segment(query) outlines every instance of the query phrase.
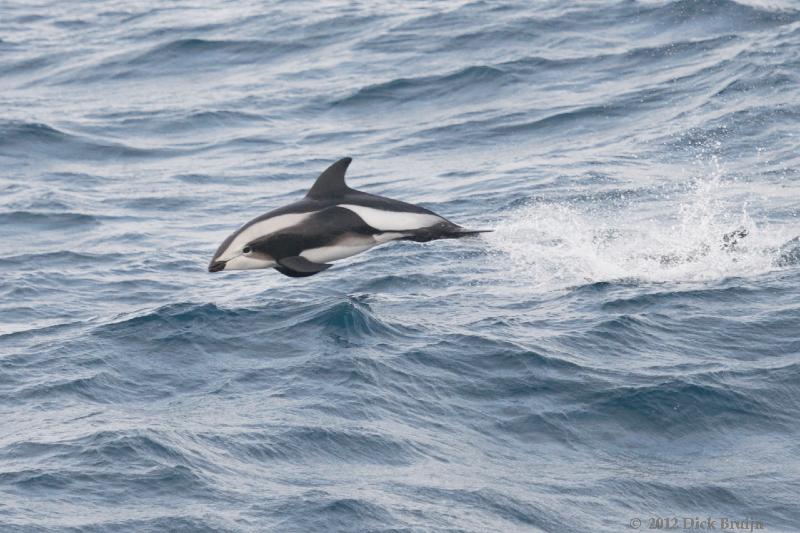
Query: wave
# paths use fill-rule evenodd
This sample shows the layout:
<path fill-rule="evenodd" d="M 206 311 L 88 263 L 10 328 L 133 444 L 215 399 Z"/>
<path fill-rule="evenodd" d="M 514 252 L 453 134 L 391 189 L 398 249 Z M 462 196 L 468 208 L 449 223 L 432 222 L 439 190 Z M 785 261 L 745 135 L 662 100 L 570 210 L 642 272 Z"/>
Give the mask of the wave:
<path fill-rule="evenodd" d="M 601 425 L 606 422 L 654 435 L 668 435 L 672 437 L 692 432 L 725 432 L 727 427 L 747 425 L 751 428 L 759 427 L 765 430 L 780 430 L 787 421 L 764 415 L 772 411 L 767 404 L 736 388 L 731 384 L 697 384 L 679 380 L 672 380 L 652 385 L 622 387 L 594 394 L 596 399 L 586 410 L 583 418 L 594 421 Z"/>
<path fill-rule="evenodd" d="M 68 491 L 80 486 L 83 492 L 113 501 L 113 493 L 120 490 L 141 490 L 154 491 L 158 494 L 169 495 L 176 490 L 202 497 L 206 484 L 188 468 L 182 465 L 168 466 L 162 465 L 143 472 L 122 473 L 117 471 L 99 471 L 92 469 L 77 472 L 70 470 L 30 469 L 15 471 L 0 472 L 0 483 L 14 486 L 19 490 L 34 492 L 49 492 Z"/>
<path fill-rule="evenodd" d="M 81 19 L 61 19 L 53 22 L 53 25 L 60 28 L 64 28 L 69 30 L 80 29 L 87 29 L 91 27 L 92 23 L 87 20 Z"/>
<path fill-rule="evenodd" d="M 131 147 L 121 143 L 94 139 L 81 135 L 62 131 L 43 123 L 12 121 L 0 121 L 0 155 L 23 160 L 35 159 L 44 157 L 65 160 L 113 160 L 121 158 L 137 158 L 162 157 L 171 154 L 170 150 L 153 148 L 149 149 Z"/>
<path fill-rule="evenodd" d="M 51 336 L 59 334 L 84 323 L 80 321 L 71 321 L 65 322 L 54 320 L 50 320 L 45 323 L 29 322 L 13 324 L 3 324 L 0 328 L 0 337 L 6 341 L 10 340 L 14 341 L 27 338 Z M 10 298 L 18 298 L 38 294 L 38 288 L 33 288 L 28 291 L 22 290 L 18 287 L 3 293 L 4 296 Z M 18 314 L 20 310 L 16 310 Z"/>
<path fill-rule="evenodd" d="M 701 26 L 707 31 L 738 31 L 772 27 L 791 24 L 800 20 L 800 11 L 793 9 L 783 9 L 779 7 L 770 8 L 768 4 L 754 5 L 743 1 L 727 0 L 680 0 L 644 10 L 638 14 L 656 19 L 666 26 L 672 28 L 679 28 L 683 25 Z"/>
<path fill-rule="evenodd" d="M 163 306 L 129 318 L 124 318 L 99 327 L 95 334 L 116 336 L 137 336 L 144 331 L 148 331 L 148 337 L 153 341 L 164 341 L 177 340 L 195 332 L 199 338 L 208 337 L 210 324 L 218 334 L 228 335 L 235 333 L 237 337 L 248 337 L 253 332 L 279 332 L 284 339 L 291 339 L 298 333 L 315 330 L 325 338 L 352 340 L 377 336 L 383 338 L 411 335 L 415 333 L 412 328 L 392 323 L 375 315 L 368 304 L 355 298 L 340 299 L 336 298 L 324 302 L 306 303 L 293 301 L 265 303 L 257 307 L 223 308 L 213 304 L 180 303 Z M 174 327 L 176 323 L 186 324 L 183 329 L 176 332 Z"/>
<path fill-rule="evenodd" d="M 758 29 L 788 26 L 800 19 L 800 10 L 749 4 L 732 0 L 699 1 L 695 0 L 680 0 L 653 4 L 643 4 L 634 9 L 627 4 L 606 5 L 599 9 L 595 6 L 540 6 L 534 15 L 522 10 L 514 17 L 504 19 L 499 12 L 515 9 L 511 6 L 493 5 L 481 2 L 471 2 L 437 14 L 420 16 L 396 25 L 379 35 L 372 36 L 358 44 L 360 48 L 381 53 L 391 52 L 404 47 L 416 47 L 430 53 L 461 55 L 466 51 L 482 55 L 499 50 L 517 52 L 535 47 L 540 49 L 552 44 L 552 39 L 564 38 L 564 48 L 573 48 L 572 43 L 577 39 L 587 44 L 586 48 L 608 46 L 608 40 L 594 40 L 586 36 L 596 33 L 606 34 L 610 28 L 628 24 L 634 34 L 644 39 L 657 36 L 667 28 L 675 36 L 675 29 L 680 28 L 682 35 L 717 36 Z M 482 19 L 503 21 L 477 24 Z M 570 38 L 562 37 L 566 32 Z"/>
<path fill-rule="evenodd" d="M 338 498 L 323 491 L 308 491 L 290 505 L 281 505 L 276 511 L 277 516 L 285 517 L 276 522 L 276 529 L 290 533 L 295 532 L 301 533 L 309 531 L 374 531 L 383 530 L 398 522 L 389 509 L 365 498 Z"/>
<path fill-rule="evenodd" d="M 265 126 L 270 122 L 262 115 L 241 111 L 221 109 L 217 110 L 201 110 L 182 113 L 156 113 L 144 114 L 116 113 L 97 116 L 98 120 L 112 120 L 117 128 L 136 128 L 138 132 L 149 131 L 161 133 L 184 133 L 188 131 L 204 132 L 224 128 L 235 128 Z"/>
<path fill-rule="evenodd" d="M 115 465 L 117 461 L 123 461 L 131 465 L 157 466 L 165 463 L 187 465 L 192 464 L 188 456 L 180 451 L 179 445 L 170 442 L 166 436 L 156 432 L 148 431 L 143 434 L 138 431 L 109 431 L 95 432 L 81 437 L 56 441 L 25 441 L 17 443 L 10 449 L 5 450 L 9 457 L 17 459 L 24 458 L 40 460 L 62 455 L 99 467 Z"/>
<path fill-rule="evenodd" d="M 199 72 L 219 70 L 220 66 L 250 65 L 267 63 L 291 54 L 301 52 L 307 49 L 307 45 L 301 42 L 275 42 L 260 40 L 216 40 L 196 38 L 183 38 L 169 41 L 153 46 L 142 52 L 135 53 L 127 52 L 88 66 L 67 68 L 43 80 L 51 84 L 85 84 L 105 80 L 119 80 L 144 79 L 192 74 Z"/>
<path fill-rule="evenodd" d="M 483 91 L 495 90 L 506 84 L 513 82 L 513 77 L 502 70 L 498 68 L 487 66 L 471 66 L 451 73 L 432 76 L 423 76 L 412 78 L 401 78 L 361 88 L 356 92 L 344 98 L 332 102 L 332 107 L 342 107 L 409 102 L 420 99 L 465 97 L 473 91 Z"/>
<path fill-rule="evenodd" d="M 22 267 L 33 264 L 40 265 L 44 264 L 52 266 L 77 266 L 103 264 L 109 264 L 117 262 L 124 256 L 116 253 L 106 254 L 99 254 L 68 251 L 56 251 L 54 252 L 28 253 L 8 256 L 3 260 L 6 264 L 18 267 Z M 45 215 L 45 223 L 49 225 L 55 221 Z M 55 222 L 63 224 L 65 220 L 57 215 Z M 4 222 L 0 213 L 0 223 Z M 94 220 L 90 216 L 90 222 Z"/>
<path fill-rule="evenodd" d="M 301 44 L 290 44 L 257 40 L 212 40 L 196 38 L 169 40 L 125 62 L 130 65 L 163 64 L 163 62 L 179 59 L 183 60 L 209 62 L 221 55 L 228 59 L 250 63 L 284 53 L 288 51 L 298 51 L 306 48 Z M 208 53 L 213 57 L 198 57 Z"/>
<path fill-rule="evenodd" d="M 123 519 L 119 518 L 110 518 L 106 520 L 99 520 L 95 519 L 86 521 L 78 519 L 70 519 L 69 524 L 79 523 L 81 525 L 59 528 L 68 533 L 108 533 L 118 531 L 144 531 L 148 532 L 171 531 L 190 531 L 194 533 L 233 533 L 239 530 L 244 520 L 225 520 L 221 517 L 207 516 L 200 517 L 193 516 L 187 512 L 176 511 L 168 509 L 155 510 L 153 503 L 148 503 L 151 517 Z M 39 529 L 31 529 L 29 533 L 41 533 Z M 21 533 L 28 533 L 28 530 L 17 530 Z"/>
<path fill-rule="evenodd" d="M 390 338 L 402 336 L 414 330 L 399 324 L 394 324 L 377 316 L 368 304 L 352 297 L 347 300 L 330 304 L 319 310 L 293 327 L 301 330 L 310 325 L 321 326 L 326 334 L 350 339 L 362 337 L 367 338 L 378 336 L 385 338 Z"/>
<path fill-rule="evenodd" d="M 402 110 L 405 105 L 430 105 L 440 99 L 449 103 L 458 101 L 461 93 L 466 94 L 471 105 L 484 100 L 508 104 L 497 109 L 493 106 L 478 112 L 468 109 L 441 121 L 430 120 L 416 126 L 414 134 L 398 140 L 397 154 L 413 153 L 417 150 L 430 148 L 432 144 L 460 147 L 466 144 L 492 146 L 502 143 L 520 143 L 534 138 L 558 151 L 575 137 L 596 130 L 605 132 L 605 143 L 619 142 L 632 129 L 648 123 L 653 113 L 663 113 L 661 106 L 666 99 L 672 101 L 671 118 L 676 120 L 698 115 L 698 105 L 695 92 L 686 89 L 690 86 L 710 87 L 708 99 L 713 99 L 713 93 L 744 74 L 732 73 L 730 58 L 706 58 L 709 49 L 732 46 L 736 39 L 719 38 L 685 43 L 673 50 L 668 45 L 630 50 L 614 54 L 551 60 L 533 56 L 491 66 L 503 72 L 504 81 L 500 79 L 490 91 L 478 84 L 460 83 L 457 88 L 441 87 L 413 92 L 406 97 L 390 92 L 377 98 L 377 104 L 404 104 L 386 112 Z M 634 88 L 609 86 L 606 91 L 589 100 L 573 97 L 561 105 L 539 102 L 520 105 L 524 97 L 519 96 L 524 87 L 540 83 L 562 84 L 563 73 L 590 71 L 593 77 L 608 77 L 609 84 L 613 84 L 621 65 L 641 64 L 650 66 L 661 57 L 670 67 L 673 76 L 650 77 Z M 653 130 L 649 129 L 640 134 L 643 139 L 654 136 Z M 355 98 L 353 103 L 370 105 L 370 100 Z M 668 143 L 675 139 L 657 139 L 651 142 Z M 704 143 L 711 143 L 714 136 L 706 136 Z M 682 68 L 681 61 L 690 65 Z"/>
<path fill-rule="evenodd" d="M 551 442 L 579 450 L 600 438 L 626 440 L 633 434 L 640 435 L 642 439 L 653 440 L 684 438 L 692 434 L 716 434 L 720 438 L 731 438 L 729 428 L 748 427 L 747 431 L 786 431 L 791 424 L 791 418 L 785 406 L 776 408 L 761 400 L 761 391 L 743 390 L 738 384 L 741 376 L 728 381 L 711 380 L 704 383 L 675 379 L 642 378 L 643 385 L 587 387 L 572 392 L 573 406 L 555 411 L 545 409 L 539 412 L 501 416 L 494 426 L 500 434 L 527 442 Z M 698 374 L 693 379 L 702 379 Z M 508 412 L 523 412 L 519 409 Z"/>
<path fill-rule="evenodd" d="M 246 463 L 252 461 L 269 464 L 275 461 L 286 461 L 292 463 L 321 460 L 350 463 L 404 465 L 411 464 L 420 454 L 415 443 L 404 439 L 395 438 L 387 434 L 360 429 L 330 429 L 314 426 L 301 426 L 299 427 L 276 427 L 267 432 L 227 433 L 218 434 L 212 433 L 199 435 L 198 440 L 217 449 L 233 453 L 237 460 Z"/>
<path fill-rule="evenodd" d="M 14 391 L 13 397 L 6 397 L 6 401 L 14 403 L 46 398 L 73 398 L 101 404 L 126 402 L 127 401 L 156 400 L 165 398 L 173 394 L 175 390 L 187 390 L 196 385 L 190 382 L 180 383 L 165 377 L 160 380 L 143 381 L 148 378 L 148 372 L 144 369 L 138 376 L 132 374 L 124 375 L 117 371 L 112 370 L 93 373 L 82 373 L 74 376 L 64 377 L 30 385 L 23 385 Z"/>
<path fill-rule="evenodd" d="M 61 54 L 50 54 L 36 57 L 30 57 L 16 61 L 9 61 L 0 63 L 0 75 L 7 76 L 19 76 L 38 72 L 47 69 L 52 68 L 66 57 Z"/>
<path fill-rule="evenodd" d="M 18 227 L 38 228 L 50 230 L 54 228 L 58 228 L 63 229 L 78 226 L 87 226 L 98 225 L 102 222 L 99 217 L 82 213 L 68 212 L 43 212 L 21 211 L 0 213 L 0 223 L 9 227 Z"/>
<path fill-rule="evenodd" d="M 630 69 L 637 64 L 651 64 L 655 61 L 668 61 L 672 67 L 678 62 L 699 57 L 711 51 L 717 51 L 741 42 L 741 37 L 734 35 L 723 36 L 674 41 L 646 46 L 641 46 L 610 52 L 570 56 L 565 57 L 554 54 L 552 58 L 535 55 L 497 63 L 496 67 L 511 74 L 523 77 L 535 76 L 542 80 L 558 80 L 566 74 L 577 69 L 587 68 L 593 71 L 606 70 L 609 76 L 619 77 L 619 69 L 622 65 Z"/>
<path fill-rule="evenodd" d="M 545 504 L 526 497 L 521 494 L 510 494 L 497 491 L 490 488 L 473 488 L 437 486 L 418 487 L 403 486 L 404 492 L 408 491 L 410 498 L 414 501 L 440 501 L 455 502 L 477 510 L 483 515 L 489 515 L 492 521 L 499 520 L 497 527 L 503 530 L 513 531 L 520 528 L 550 531 L 561 529 L 565 525 L 562 517 L 555 514 L 551 508 Z M 448 517 L 447 526 L 458 525 L 458 521 L 452 522 L 453 517 Z"/>

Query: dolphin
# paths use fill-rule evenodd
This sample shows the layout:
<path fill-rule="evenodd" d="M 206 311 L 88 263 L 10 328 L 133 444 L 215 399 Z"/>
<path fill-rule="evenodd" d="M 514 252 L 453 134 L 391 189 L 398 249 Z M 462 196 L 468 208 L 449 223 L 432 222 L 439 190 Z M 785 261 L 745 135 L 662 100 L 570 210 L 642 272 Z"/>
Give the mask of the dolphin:
<path fill-rule="evenodd" d="M 209 272 L 272 268 L 289 277 L 304 277 L 314 275 L 331 267 L 330 262 L 356 255 L 378 245 L 397 240 L 426 242 L 438 239 L 472 236 L 491 230 L 468 230 L 423 207 L 351 189 L 345 182 L 345 173 L 352 160 L 348 157 L 335 162 L 320 175 L 304 198 L 288 205 L 275 209 L 248 222 L 225 239 L 217 250 L 208 266 Z"/>

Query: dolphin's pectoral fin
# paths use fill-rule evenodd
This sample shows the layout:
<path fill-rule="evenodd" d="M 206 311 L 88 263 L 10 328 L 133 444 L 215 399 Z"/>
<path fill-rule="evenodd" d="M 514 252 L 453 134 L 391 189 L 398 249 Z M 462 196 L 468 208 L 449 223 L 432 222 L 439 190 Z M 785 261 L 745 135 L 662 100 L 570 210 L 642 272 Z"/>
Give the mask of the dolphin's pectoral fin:
<path fill-rule="evenodd" d="M 305 277 L 310 276 L 330 268 L 332 264 L 316 263 L 300 256 L 292 256 L 277 260 L 278 266 L 274 267 L 278 272 L 290 277 Z"/>
<path fill-rule="evenodd" d="M 312 276 L 318 272 L 313 272 L 307 273 L 295 271 L 281 266 L 277 266 L 273 268 L 283 274 L 289 277 L 305 277 Z"/>
<path fill-rule="evenodd" d="M 301 256 L 292 256 L 277 260 L 279 265 L 298 272 L 307 273 L 317 273 L 330 268 L 333 264 L 321 263 L 315 263 Z"/>

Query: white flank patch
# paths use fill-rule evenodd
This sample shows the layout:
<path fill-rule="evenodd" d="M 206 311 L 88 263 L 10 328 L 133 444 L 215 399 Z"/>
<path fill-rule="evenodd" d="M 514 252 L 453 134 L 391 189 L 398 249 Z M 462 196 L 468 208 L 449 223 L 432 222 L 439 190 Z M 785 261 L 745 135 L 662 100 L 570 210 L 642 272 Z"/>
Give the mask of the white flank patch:
<path fill-rule="evenodd" d="M 295 225 L 301 222 L 313 214 L 315 212 L 307 212 L 303 213 L 295 213 L 280 215 L 255 223 L 245 229 L 235 237 L 227 249 L 217 259 L 221 261 L 227 261 L 240 254 L 244 246 L 251 241 L 257 238 L 263 237 L 284 229 Z"/>
<path fill-rule="evenodd" d="M 367 250 L 375 246 L 389 242 L 406 236 L 406 234 L 397 232 L 389 232 L 367 237 L 354 237 L 346 238 L 334 245 L 315 248 L 303 251 L 300 255 L 311 261 L 319 263 L 324 263 L 346 258 L 357 254 Z"/>
<path fill-rule="evenodd" d="M 359 216 L 366 223 L 372 227 L 381 231 L 391 231 L 414 230 L 420 229 L 432 226 L 444 220 L 440 217 L 432 214 L 390 211 L 355 205 L 345 204 L 337 206 L 350 210 Z"/>
<path fill-rule="evenodd" d="M 373 235 L 373 238 L 376 242 L 376 244 L 381 244 L 385 243 L 405 237 L 411 235 L 406 233 L 396 232 L 384 232 L 384 233 Z"/>
<path fill-rule="evenodd" d="M 300 255 L 310 261 L 317 263 L 325 263 L 342 259 L 352 256 L 367 250 L 378 244 L 374 242 L 367 243 L 362 240 L 361 244 L 348 246 L 340 244 L 315 248 L 303 251 Z"/>

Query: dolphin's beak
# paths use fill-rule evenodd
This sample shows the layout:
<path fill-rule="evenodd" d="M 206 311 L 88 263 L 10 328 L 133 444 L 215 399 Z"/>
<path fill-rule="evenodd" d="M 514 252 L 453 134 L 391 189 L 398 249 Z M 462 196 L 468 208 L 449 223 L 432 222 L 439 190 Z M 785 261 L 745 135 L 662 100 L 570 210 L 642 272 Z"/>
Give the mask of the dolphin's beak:
<path fill-rule="evenodd" d="M 224 270 L 226 265 L 226 261 L 213 261 L 209 264 L 208 271 L 211 272 L 218 272 Z"/>

